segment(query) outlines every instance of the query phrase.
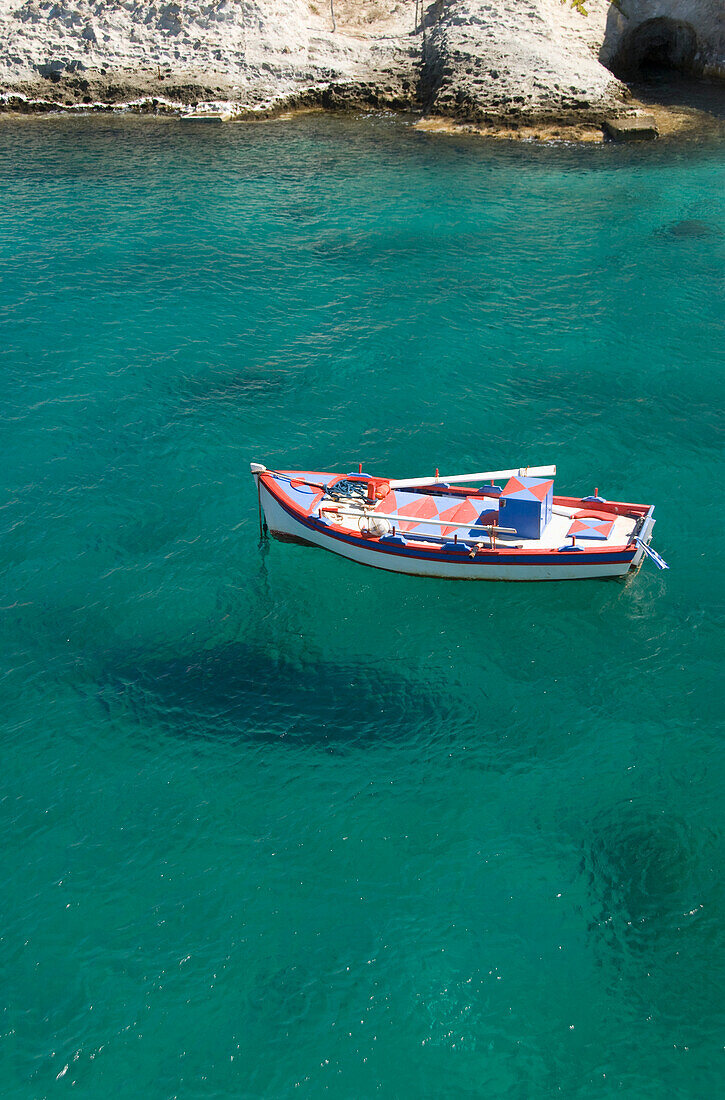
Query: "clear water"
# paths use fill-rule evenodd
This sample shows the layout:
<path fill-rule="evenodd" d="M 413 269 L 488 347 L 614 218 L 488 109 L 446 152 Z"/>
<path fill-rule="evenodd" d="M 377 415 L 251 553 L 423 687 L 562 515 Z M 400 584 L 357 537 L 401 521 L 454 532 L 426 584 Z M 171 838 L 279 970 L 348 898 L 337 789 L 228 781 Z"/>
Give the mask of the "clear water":
<path fill-rule="evenodd" d="M 2 715 L 0 1068 L 2 1097 L 387 1097 L 713 1097 L 725 1087 L 725 815 L 721 677 L 725 150 L 718 144 L 636 148 L 497 145 L 425 136 L 388 117 L 346 120 L 313 116 L 292 122 L 193 130 L 154 121 L 3 119 L 0 128 L 0 554 L 1 558 L 0 711 Z M 366 470 L 397 475 L 556 461 L 560 490 L 656 503 L 655 547 L 671 562 L 668 574 L 647 567 L 627 582 L 510 585 L 431 582 L 364 569 L 319 551 L 273 543 L 260 551 L 250 459 L 276 466 Z"/>

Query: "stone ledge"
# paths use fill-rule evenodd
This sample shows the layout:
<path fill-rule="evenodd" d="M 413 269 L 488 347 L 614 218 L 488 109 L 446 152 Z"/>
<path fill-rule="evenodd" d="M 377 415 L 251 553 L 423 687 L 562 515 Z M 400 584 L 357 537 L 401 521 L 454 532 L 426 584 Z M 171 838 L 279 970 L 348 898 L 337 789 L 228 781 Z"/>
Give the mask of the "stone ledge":
<path fill-rule="evenodd" d="M 605 120 L 603 126 L 606 135 L 615 141 L 623 142 L 627 141 L 650 140 L 659 137 L 659 131 L 654 116 L 649 114 L 638 115 Z"/>

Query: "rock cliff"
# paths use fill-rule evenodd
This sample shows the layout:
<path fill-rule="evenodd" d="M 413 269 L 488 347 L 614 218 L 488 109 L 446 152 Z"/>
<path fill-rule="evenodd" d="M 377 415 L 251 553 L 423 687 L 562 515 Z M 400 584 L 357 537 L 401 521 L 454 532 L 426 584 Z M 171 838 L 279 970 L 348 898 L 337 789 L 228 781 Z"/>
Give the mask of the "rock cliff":
<path fill-rule="evenodd" d="M 650 60 L 705 73 L 725 75 L 725 31 L 722 0 L 623 0 L 614 8 L 605 0 L 583 0 L 586 14 L 559 0 L 438 0 L 428 5 L 416 0 L 0 0 L 0 88 L 9 104 L 18 106 L 20 96 L 60 104 L 121 103 L 139 99 L 195 104 L 200 101 L 226 101 L 236 112 L 267 112 L 288 105 L 316 103 L 331 107 L 364 104 L 418 109 L 462 119 L 596 118 L 622 103 L 626 90 L 614 74 L 624 76 Z"/>

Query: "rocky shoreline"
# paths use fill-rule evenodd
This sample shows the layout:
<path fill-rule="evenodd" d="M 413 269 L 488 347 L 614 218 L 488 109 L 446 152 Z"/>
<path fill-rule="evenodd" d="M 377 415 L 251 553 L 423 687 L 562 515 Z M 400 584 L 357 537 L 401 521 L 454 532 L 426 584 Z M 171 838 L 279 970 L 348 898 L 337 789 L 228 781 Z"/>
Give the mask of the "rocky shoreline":
<path fill-rule="evenodd" d="M 421 127 L 431 131 L 465 131 L 511 137 L 565 137 L 576 140 L 600 140 L 606 121 L 643 111 L 622 79 L 649 61 L 718 80 L 725 74 L 725 20 L 719 0 L 623 0 L 615 7 L 602 0 L 586 0 L 586 13 L 558 0 L 439 0 L 427 7 L 417 0 L 380 6 L 377 0 L 331 0 L 324 8 L 306 0 L 180 0 L 174 3 L 139 0 L 0 0 L 0 110 L 24 113 L 129 110 L 145 113 L 218 113 L 229 119 L 251 120 L 303 109 L 389 109 L 422 114 Z M 676 107 L 656 108 L 660 133 L 677 132 L 704 124 L 697 111 L 686 113 Z"/>
<path fill-rule="evenodd" d="M 607 139 L 607 122 L 641 116 L 654 121 L 657 136 L 664 139 L 725 138 L 725 118 L 688 104 L 643 103 L 633 98 L 619 109 L 599 115 L 596 111 L 586 116 L 565 112 L 534 116 L 490 113 L 474 122 L 439 114 L 423 114 L 414 104 L 390 103 L 382 99 L 371 100 L 364 96 L 331 102 L 324 94 L 293 96 L 256 108 L 245 108 L 227 100 L 212 99 L 198 100 L 192 91 L 188 99 L 172 99 L 149 93 L 130 100 L 105 98 L 89 101 L 85 98 L 70 101 L 27 96 L 23 93 L 0 93 L 0 117 L 74 116 L 112 114 L 175 118 L 187 121 L 215 121 L 251 123 L 277 119 L 287 120 L 306 113 L 329 111 L 395 110 L 411 117 L 414 129 L 425 133 L 451 136 L 466 135 L 515 141 L 601 143 Z"/>

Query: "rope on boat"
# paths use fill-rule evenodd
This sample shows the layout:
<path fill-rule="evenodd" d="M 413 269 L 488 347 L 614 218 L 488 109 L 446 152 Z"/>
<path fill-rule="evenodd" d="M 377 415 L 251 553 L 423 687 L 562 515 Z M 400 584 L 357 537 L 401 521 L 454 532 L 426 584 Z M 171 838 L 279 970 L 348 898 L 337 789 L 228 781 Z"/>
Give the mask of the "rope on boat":
<path fill-rule="evenodd" d="M 279 471 L 266 469 L 264 472 L 272 475 L 276 478 L 292 483 L 293 482 L 310 486 L 323 491 L 327 491 L 327 486 L 319 483 L 312 482 L 300 476 L 290 476 Z"/>

